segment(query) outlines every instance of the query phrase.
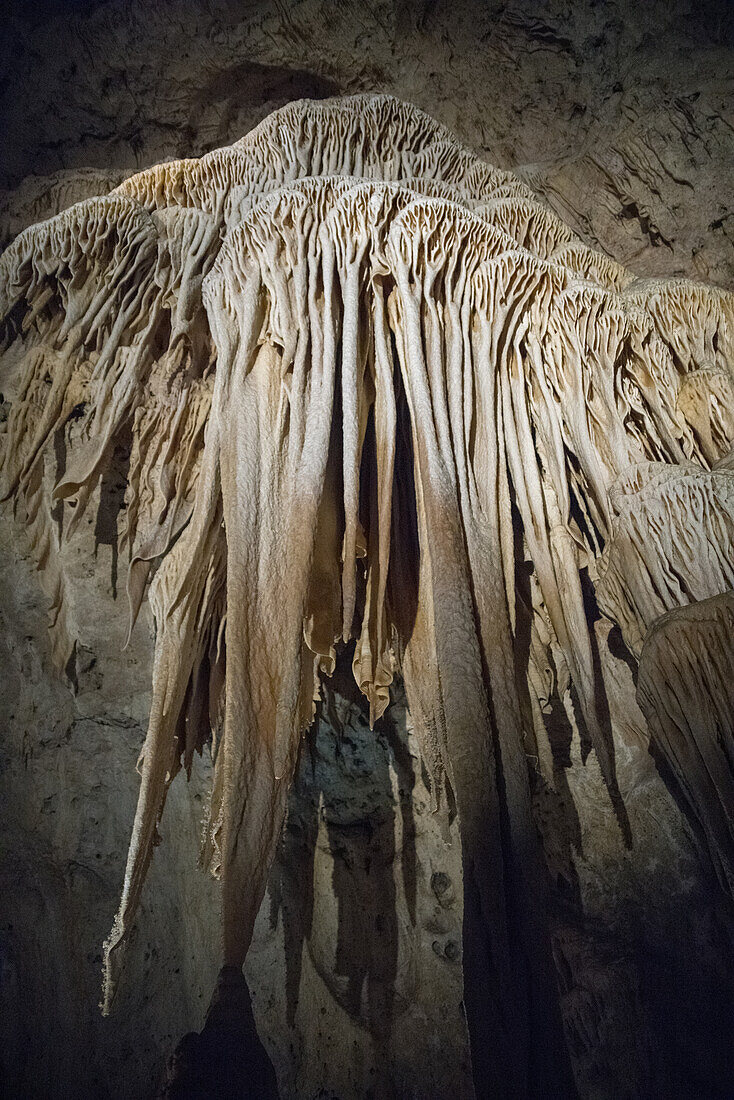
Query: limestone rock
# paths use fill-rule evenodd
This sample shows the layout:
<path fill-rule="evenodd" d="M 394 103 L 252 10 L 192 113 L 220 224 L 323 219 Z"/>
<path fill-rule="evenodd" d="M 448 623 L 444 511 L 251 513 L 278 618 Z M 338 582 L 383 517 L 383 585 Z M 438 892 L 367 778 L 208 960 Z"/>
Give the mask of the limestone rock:
<path fill-rule="evenodd" d="M 192 843 L 186 827 L 172 846 L 161 811 L 178 768 L 212 782 L 202 751 L 211 732 L 215 768 L 203 859 L 224 878 L 229 950 L 238 959 L 255 931 L 247 966 L 259 1026 L 287 1095 L 361 1095 L 371 1087 L 418 1092 L 409 1049 L 432 1076 L 426 1096 L 469 1089 L 455 968 L 462 954 L 476 1080 L 511 1079 L 532 1092 L 562 1062 L 550 1027 L 543 1036 L 548 1063 L 527 1068 L 518 1034 L 540 1027 L 508 973 L 487 996 L 487 960 L 474 953 L 484 928 L 500 956 L 515 960 L 553 1009 L 555 976 L 578 1088 L 583 1095 L 694 1095 L 693 1068 L 706 1050 L 707 1093 L 726 1076 L 726 907 L 709 885 L 709 851 L 726 888 L 731 837 L 701 770 L 680 771 L 675 745 L 721 754 L 716 735 L 696 722 L 719 687 L 689 666 L 703 703 L 682 722 L 665 725 L 666 647 L 678 628 L 729 588 L 732 295 L 688 280 L 639 277 L 689 273 L 726 284 L 730 270 L 720 186 L 728 139 L 714 66 L 703 99 L 684 94 L 674 107 L 645 88 L 564 127 L 537 123 L 555 102 L 544 96 L 523 127 L 507 104 L 543 56 L 546 73 L 584 70 L 584 51 L 560 7 L 540 19 L 512 11 L 454 19 L 446 40 L 462 51 L 461 75 L 445 66 L 435 112 L 504 164 L 549 158 L 511 172 L 490 168 L 424 113 L 375 97 L 287 107 L 229 148 L 133 174 L 131 166 L 233 140 L 270 107 L 298 96 L 353 90 L 340 61 L 318 77 L 296 67 L 243 66 L 258 101 L 237 108 L 222 59 L 242 43 L 291 42 L 288 65 L 352 34 L 347 17 L 314 35 L 320 17 L 308 3 L 245 21 L 222 9 L 212 33 L 222 74 L 177 147 L 153 119 L 126 138 L 116 90 L 96 131 L 119 168 L 81 172 L 73 109 L 57 114 L 56 164 L 29 142 L 26 168 L 63 175 L 7 195 L 7 235 L 90 194 L 95 196 L 19 236 L 3 256 L 5 493 L 14 494 L 53 605 L 53 659 L 97 708 L 108 706 L 110 657 L 83 609 L 107 607 L 102 590 L 79 597 L 79 570 L 92 545 L 109 549 L 115 591 L 118 546 L 129 555 L 128 595 L 141 682 L 128 747 L 132 752 L 145 702 L 147 587 L 158 626 L 151 723 L 142 761 L 142 792 L 109 971 L 115 979 L 161 824 L 172 878 L 153 859 L 153 897 L 166 898 Z M 4 863 L 16 912 L 41 915 L 68 907 L 69 825 L 49 843 L 43 818 L 29 812 L 12 836 L 19 852 L 35 834 L 39 853 Z M 402 10 L 376 22 L 375 59 L 399 32 L 403 58 L 384 82 L 433 108 L 436 89 L 409 59 L 441 51 L 445 12 L 429 4 L 419 19 Z M 310 721 L 319 678 L 336 673 L 347 699 L 341 639 L 353 635 L 353 675 L 368 710 L 346 719 L 336 695 L 317 705 L 318 780 L 296 770 L 297 732 Z M 218 936 L 211 894 L 197 891 L 177 944 L 197 947 L 181 989 L 208 998 Z M 487 52 L 517 57 L 519 70 L 500 95 L 485 79 L 459 113 L 455 90 L 485 68 Z M 655 772 L 633 686 L 641 651 L 639 701 L 650 724 L 653 750 L 678 771 L 694 833 Z M 133 6 L 114 30 L 104 10 L 71 21 L 72 36 L 141 34 Z M 232 684 L 245 684 L 265 749 L 244 744 Z M 458 797 L 465 870 L 445 846 L 437 828 Z M 39 856 L 49 862 L 44 909 L 17 887 Z M 168 1047 L 203 1019 L 183 1005 L 161 1041 Z M 52 774 L 58 740 L 43 741 L 31 716 L 26 737 Z M 11 929 L 9 958 L 29 958 L 43 939 Z M 420 748 L 406 735 L 397 667 L 405 674 Z M 457 944 L 457 909 L 442 875 L 466 891 L 463 952 Z M 249 517 L 279 502 L 275 527 L 241 525 L 242 489 Z M 306 592 L 295 611 L 280 598 L 247 607 L 257 585 L 261 593 Z M 10 752 L 8 806 L 27 785 Z M 498 1036 L 499 1061 L 481 1061 L 485 1026 Z M 185 118 L 191 91 L 183 72 L 180 100 L 160 109 Z M 454 1051 L 455 1073 L 426 1044 L 431 1035 Z M 125 771 L 118 746 L 99 750 L 113 776 Z M 9 1060 L 23 1082 L 21 1017 Z M 173 785 L 167 814 L 186 813 L 186 789 Z M 297 774 L 283 842 L 279 839 L 289 773 Z M 361 1055 L 337 1068 L 333 1057 L 351 1037 Z M 284 469 L 261 440 L 289 439 Z M 84 1016 L 109 1068 L 111 1040 Z M 380 746 L 372 776 L 358 761 L 372 740 Z M 332 747 L 345 732 L 356 747 L 339 763 Z M 662 58 L 642 39 L 640 55 L 653 74 Z M 385 907 L 370 911 L 373 866 Z M 408 806 L 439 810 L 415 828 Z M 508 946 L 502 926 L 510 914 L 521 946 Z M 370 921 L 388 926 L 382 958 Z M 264 699 L 253 670 L 281 692 Z M 589 145 L 568 157 L 573 128 Z M 271 860 L 270 903 L 257 914 Z M 234 828 L 248 783 L 247 825 Z M 690 992 L 689 1005 L 675 1001 L 676 977 Z M 15 976 L 18 1002 L 35 979 Z M 33 690 L 47 699 L 48 666 Z M 442 996 L 456 1005 L 437 1026 Z M 128 75 L 141 88 L 152 78 L 141 69 Z M 681 1050 L 678 1070 L 666 1061 L 673 1044 Z M 306 306 L 295 287 L 319 289 Z M 60 715 L 79 706 L 59 694 Z M 209 106 L 226 99 L 225 123 Z M 685 206 L 694 177 L 700 202 Z M 499 807 L 506 826 L 486 828 Z M 56 955 L 74 954 L 62 935 Z M 27 698 L 19 680 L 8 698 Z"/>

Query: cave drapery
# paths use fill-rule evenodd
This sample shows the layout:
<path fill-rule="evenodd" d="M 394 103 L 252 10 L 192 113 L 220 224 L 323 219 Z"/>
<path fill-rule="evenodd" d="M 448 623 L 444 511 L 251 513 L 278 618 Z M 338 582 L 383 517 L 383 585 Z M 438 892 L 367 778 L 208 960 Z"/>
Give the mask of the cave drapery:
<path fill-rule="evenodd" d="M 131 630 L 147 590 L 157 628 L 149 729 L 140 759 L 141 784 L 120 908 L 105 950 L 105 1011 L 109 1010 L 171 781 L 211 739 L 215 768 L 201 860 L 222 882 L 224 964 L 242 967 L 280 832 L 301 739 L 341 642 L 355 639 L 353 673 L 376 722 L 384 712 L 396 670 L 403 676 L 436 811 L 455 804 L 460 824 L 464 878 L 464 987 L 475 1080 L 479 1094 L 566 1095 L 572 1090 L 548 932 L 546 872 L 531 807 L 531 773 L 550 698 L 570 693 L 573 718 L 594 750 L 623 832 L 626 827 L 591 617 L 601 613 L 617 624 L 640 669 L 639 698 L 650 727 L 651 747 L 671 768 L 704 832 L 724 888 L 732 886 L 731 590 L 734 297 L 684 280 L 642 280 L 580 240 L 516 178 L 481 161 L 423 112 L 384 95 L 300 102 L 276 112 L 234 145 L 194 159 L 158 165 L 21 233 L 0 259 L 4 394 L 12 403 L 5 430 L 1 491 L 25 518 L 52 603 L 52 642 L 57 665 L 73 676 L 74 639 L 67 620 L 58 544 L 77 525 L 122 432 L 132 436 L 125 516 Z M 524 562 L 533 564 L 528 587 L 516 583 Z"/>

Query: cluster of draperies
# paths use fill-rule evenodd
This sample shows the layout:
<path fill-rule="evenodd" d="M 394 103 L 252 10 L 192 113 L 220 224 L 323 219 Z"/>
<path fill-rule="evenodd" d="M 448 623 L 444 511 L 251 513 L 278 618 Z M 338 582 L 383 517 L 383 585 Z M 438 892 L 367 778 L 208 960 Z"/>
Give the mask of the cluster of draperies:
<path fill-rule="evenodd" d="M 24 511 L 53 601 L 54 655 L 66 667 L 74 653 L 57 547 L 77 524 L 123 431 L 132 435 L 125 522 L 131 629 L 147 589 L 157 628 L 150 723 L 141 758 L 141 786 L 121 904 L 106 950 L 105 1007 L 110 1005 L 171 781 L 211 737 L 215 767 L 202 859 L 222 879 L 225 964 L 243 964 L 280 832 L 302 733 L 312 721 L 321 677 L 333 672 L 338 644 L 355 638 L 353 672 L 376 722 L 387 708 L 394 671 L 403 675 L 436 810 L 452 799 L 459 812 L 465 883 L 465 995 L 476 1081 L 507 1095 L 561 1095 L 570 1087 L 549 938 L 542 852 L 531 811 L 529 765 L 552 693 L 563 694 L 615 793 L 614 745 L 597 661 L 590 598 L 618 625 L 642 668 L 641 700 L 658 750 L 678 773 L 720 867 L 731 867 L 732 760 L 728 607 L 700 617 L 687 608 L 732 589 L 733 296 L 686 281 L 643 281 L 584 244 L 515 178 L 480 161 L 424 113 L 385 96 L 361 96 L 283 108 L 230 148 L 153 168 L 22 233 L 0 259 L 4 394 L 12 401 L 6 426 L 1 493 Z M 532 563 L 529 607 L 517 584 L 518 567 Z M 675 679 L 676 715 L 671 721 L 668 678 Z"/>

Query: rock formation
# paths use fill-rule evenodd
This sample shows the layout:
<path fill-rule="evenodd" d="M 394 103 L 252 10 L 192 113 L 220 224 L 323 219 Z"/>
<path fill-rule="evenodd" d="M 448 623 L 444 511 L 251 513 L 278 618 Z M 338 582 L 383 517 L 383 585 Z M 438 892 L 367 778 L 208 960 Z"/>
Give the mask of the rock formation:
<path fill-rule="evenodd" d="M 651 744 L 684 793 L 728 890 L 732 880 L 732 729 L 729 717 L 732 494 L 734 296 L 685 280 L 645 280 L 582 243 L 519 179 L 480 160 L 424 112 L 383 95 L 289 104 L 236 143 L 200 158 L 157 165 L 20 233 L 0 259 L 4 394 L 8 400 L 1 489 L 24 517 L 52 604 L 53 650 L 58 667 L 73 678 L 75 641 L 67 619 L 59 540 L 73 534 L 123 435 L 131 438 L 124 527 L 131 631 L 147 591 L 156 622 L 152 709 L 140 762 L 141 786 L 119 912 L 105 950 L 105 1010 L 109 1012 L 171 783 L 210 739 L 214 766 L 201 860 L 222 882 L 223 967 L 242 968 L 279 840 L 302 739 L 340 647 L 353 639 L 353 673 L 375 723 L 385 712 L 396 672 L 403 678 L 436 813 L 458 812 L 464 884 L 464 994 L 476 1092 L 566 1096 L 572 1090 L 550 937 L 547 868 L 534 817 L 534 768 L 549 787 L 556 784 L 548 741 L 557 702 L 594 752 L 623 837 L 630 841 L 628 813 L 618 784 L 610 693 L 599 653 L 598 616 L 619 628 L 631 662 L 640 659 L 639 701 L 650 725 Z"/>

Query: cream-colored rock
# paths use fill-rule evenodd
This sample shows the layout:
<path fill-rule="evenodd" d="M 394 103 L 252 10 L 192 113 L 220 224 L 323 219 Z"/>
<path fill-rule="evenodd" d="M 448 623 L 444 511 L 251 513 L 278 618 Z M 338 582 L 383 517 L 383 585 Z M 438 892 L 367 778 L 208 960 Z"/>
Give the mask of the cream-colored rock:
<path fill-rule="evenodd" d="M 732 728 L 732 694 L 734 690 L 734 666 L 732 640 L 734 617 L 731 590 L 675 609 L 660 618 L 646 637 L 641 658 L 637 697 L 650 726 L 652 751 L 660 754 L 684 792 L 690 810 L 703 827 L 715 867 L 725 889 L 734 890 L 733 836 L 734 812 L 734 732 Z"/>
<path fill-rule="evenodd" d="M 54 650 L 65 668 L 73 656 L 58 531 L 73 535 L 123 433 L 131 440 L 126 502 L 131 628 L 141 607 L 152 565 L 149 599 L 156 625 L 150 718 L 140 761 L 141 783 L 120 907 L 105 949 L 105 1010 L 111 1007 L 172 781 L 212 737 L 214 762 L 202 860 L 221 879 L 223 964 L 244 965 L 280 837 L 304 734 L 341 645 L 354 639 L 353 673 L 374 724 L 385 715 L 396 671 L 402 674 L 435 812 L 457 809 L 464 879 L 464 989 L 475 1084 L 524 1095 L 559 1095 L 572 1087 L 552 952 L 548 878 L 533 812 L 532 759 L 552 786 L 553 750 L 544 741 L 554 696 L 595 752 L 601 784 L 628 843 L 633 835 L 620 779 L 612 709 L 589 611 L 590 591 L 635 654 L 660 613 L 731 588 L 731 473 L 709 466 L 732 446 L 718 402 L 681 397 L 683 383 L 709 369 L 728 370 L 733 296 L 684 281 L 643 283 L 613 259 L 578 242 L 515 176 L 486 164 L 421 111 L 386 95 L 301 102 L 278 110 L 241 141 L 197 159 L 161 164 L 20 234 L 0 259 L 0 307 L 11 408 L 5 430 L 2 490 L 25 510 L 37 559 L 54 596 Z M 338 978 L 343 960 L 314 935 L 310 957 L 334 996 L 385 1045 L 381 968 L 372 969 L 366 1009 Z M 665 491 L 662 517 L 625 508 L 647 470 Z M 406 926 L 390 943 L 407 968 L 388 996 L 410 1000 L 415 932 Z M 529 563 L 533 574 L 526 600 L 517 583 Z M 700 573 L 700 546 L 709 548 L 710 568 Z"/>

